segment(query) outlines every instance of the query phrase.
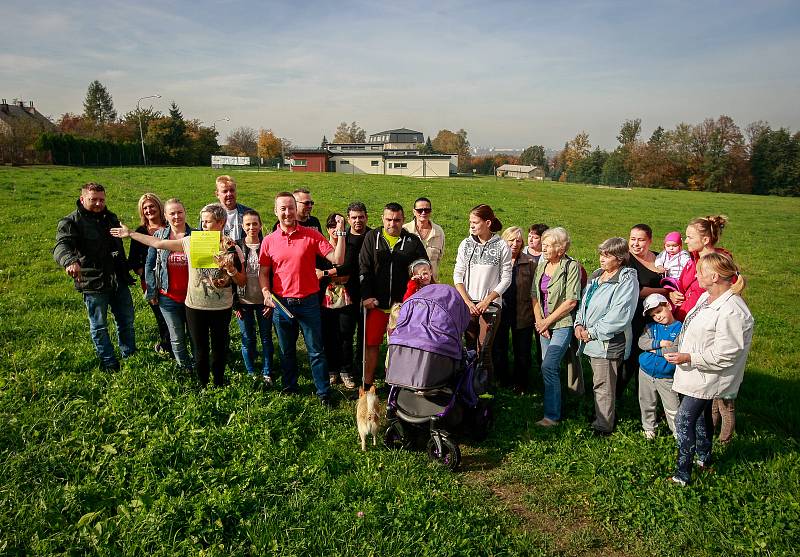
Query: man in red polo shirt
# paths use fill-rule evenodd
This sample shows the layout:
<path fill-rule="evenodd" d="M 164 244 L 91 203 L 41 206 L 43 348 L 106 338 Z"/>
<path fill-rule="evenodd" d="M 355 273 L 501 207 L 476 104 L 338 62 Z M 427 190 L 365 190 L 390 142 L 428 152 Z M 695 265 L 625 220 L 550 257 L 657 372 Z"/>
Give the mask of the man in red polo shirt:
<path fill-rule="evenodd" d="M 283 392 L 298 393 L 297 377 L 296 342 L 301 329 L 310 361 L 312 376 L 321 402 L 328 407 L 332 405 L 326 360 L 323 347 L 318 293 L 319 285 L 315 269 L 315 258 L 318 254 L 336 265 L 343 263 L 346 242 L 338 242 L 335 250 L 331 245 L 318 231 L 299 225 L 297 221 L 297 204 L 291 192 L 280 192 L 275 199 L 275 213 L 279 222 L 278 228 L 262 240 L 259 261 L 261 266 L 259 277 L 264 299 L 265 311 L 272 311 L 273 324 L 279 342 L 283 380 Z M 343 218 L 337 217 L 336 235 L 345 236 Z M 275 298 L 280 304 L 273 303 Z"/>

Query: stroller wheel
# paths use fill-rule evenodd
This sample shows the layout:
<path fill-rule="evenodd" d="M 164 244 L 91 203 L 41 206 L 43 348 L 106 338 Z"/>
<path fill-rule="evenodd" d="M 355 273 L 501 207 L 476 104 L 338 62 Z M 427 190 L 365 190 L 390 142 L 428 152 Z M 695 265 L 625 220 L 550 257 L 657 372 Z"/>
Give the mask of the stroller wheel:
<path fill-rule="evenodd" d="M 444 437 L 440 437 L 441 441 L 441 451 L 437 448 L 435 440 L 432 437 L 427 444 L 427 452 L 429 459 L 437 462 L 446 467 L 451 471 L 455 471 L 460 464 L 461 456 L 459 446 L 448 438 Z"/>
<path fill-rule="evenodd" d="M 384 436 L 384 445 L 391 450 L 408 449 L 411 447 L 411 442 L 405 435 L 402 427 L 399 423 L 395 422 L 388 427 Z"/>

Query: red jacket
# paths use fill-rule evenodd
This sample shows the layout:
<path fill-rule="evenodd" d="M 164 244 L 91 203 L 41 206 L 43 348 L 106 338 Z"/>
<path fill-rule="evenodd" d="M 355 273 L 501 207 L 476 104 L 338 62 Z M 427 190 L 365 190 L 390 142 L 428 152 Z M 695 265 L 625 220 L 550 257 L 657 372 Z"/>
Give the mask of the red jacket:
<path fill-rule="evenodd" d="M 678 280 L 679 291 L 684 294 L 685 298 L 682 304 L 674 309 L 673 313 L 676 320 L 683 322 L 687 314 L 696 304 L 699 298 L 705 291 L 699 284 L 696 277 L 696 267 L 699 256 L 699 252 L 690 252 L 691 259 L 684 268 Z M 732 258 L 732 254 L 723 248 L 715 248 L 715 251 L 727 255 Z"/>
<path fill-rule="evenodd" d="M 402 299 L 403 303 L 405 301 L 415 293 L 420 290 L 421 286 L 413 279 L 409 279 L 406 291 Z"/>

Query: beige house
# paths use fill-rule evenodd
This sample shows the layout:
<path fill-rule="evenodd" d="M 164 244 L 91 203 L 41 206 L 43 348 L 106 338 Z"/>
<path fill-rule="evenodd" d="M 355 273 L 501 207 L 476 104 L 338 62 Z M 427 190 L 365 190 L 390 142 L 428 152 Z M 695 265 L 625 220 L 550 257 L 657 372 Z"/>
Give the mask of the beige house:
<path fill-rule="evenodd" d="M 7 102 L 5 98 L 0 103 L 0 164 L 10 163 L 15 164 L 38 162 L 49 162 L 47 158 L 33 149 L 33 144 L 41 133 L 55 131 L 56 127 L 49 119 L 37 111 L 32 102 L 27 105 L 22 101 Z"/>
<path fill-rule="evenodd" d="M 340 173 L 355 174 L 372 174 L 397 175 L 419 177 L 448 177 L 450 173 L 450 155 L 419 155 L 416 151 L 399 153 L 393 152 L 366 153 L 362 152 L 338 153 L 332 151 L 328 163 L 328 171 Z"/>
<path fill-rule="evenodd" d="M 541 167 L 528 165 L 520 165 L 504 164 L 496 169 L 496 176 L 520 179 L 527 179 L 544 180 L 545 175 L 544 171 Z"/>

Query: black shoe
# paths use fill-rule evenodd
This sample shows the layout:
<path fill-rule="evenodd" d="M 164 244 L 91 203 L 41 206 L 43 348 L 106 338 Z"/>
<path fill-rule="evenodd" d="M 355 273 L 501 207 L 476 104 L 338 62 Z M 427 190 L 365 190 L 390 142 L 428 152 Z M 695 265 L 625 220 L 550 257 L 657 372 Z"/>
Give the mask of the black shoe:
<path fill-rule="evenodd" d="M 101 371 L 106 372 L 115 372 L 120 370 L 120 365 L 117 361 L 116 363 L 110 364 L 104 364 L 100 366 Z"/>
<path fill-rule="evenodd" d="M 330 396 L 324 396 L 320 397 L 320 402 L 322 406 L 330 410 L 334 409 L 336 405 Z"/>
<path fill-rule="evenodd" d="M 609 437 L 611 436 L 613 432 L 609 432 L 595 429 L 596 428 L 592 428 L 592 435 L 596 437 Z"/>
<path fill-rule="evenodd" d="M 295 396 L 300 394 L 299 389 L 296 385 L 291 387 L 286 387 L 281 390 L 281 394 L 292 396 Z"/>

